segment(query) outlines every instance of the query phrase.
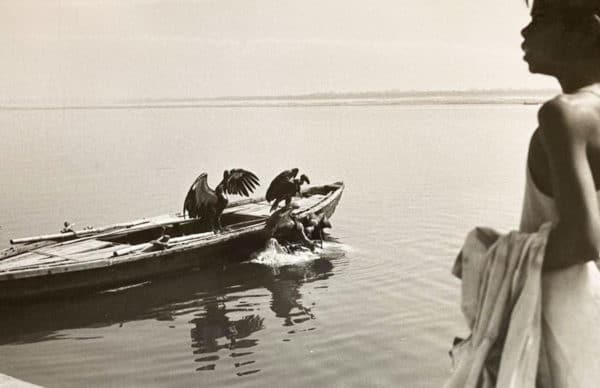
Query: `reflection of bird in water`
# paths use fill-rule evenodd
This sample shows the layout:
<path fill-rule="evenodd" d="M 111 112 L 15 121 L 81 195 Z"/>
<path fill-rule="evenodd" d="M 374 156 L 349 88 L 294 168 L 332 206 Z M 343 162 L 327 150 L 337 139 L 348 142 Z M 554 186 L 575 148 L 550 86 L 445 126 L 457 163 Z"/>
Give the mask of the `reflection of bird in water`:
<path fill-rule="evenodd" d="M 272 294 L 271 308 L 278 318 L 284 318 L 284 326 L 290 326 L 301 323 L 308 320 L 316 319 L 312 311 L 312 308 L 304 306 L 302 302 L 303 297 L 301 291 L 301 287 L 307 283 L 328 278 L 333 265 L 327 260 L 317 260 L 309 265 L 295 266 L 287 266 L 280 268 L 280 274 L 276 277 L 270 277 L 265 286 Z"/>
<path fill-rule="evenodd" d="M 242 340 L 256 331 L 263 329 L 264 318 L 257 315 L 248 315 L 238 320 L 234 321 L 230 320 L 227 315 L 228 311 L 224 303 L 215 302 L 208 303 L 204 308 L 206 312 L 203 316 L 196 317 L 191 321 L 194 325 L 190 333 L 192 340 L 192 347 L 199 349 L 193 353 L 212 353 L 224 348 L 234 349 L 235 348 L 248 348 L 256 345 L 257 340 Z M 218 338 L 225 338 L 230 342 L 225 345 L 219 345 Z"/>
<path fill-rule="evenodd" d="M 217 351 L 222 347 L 217 344 L 217 339 L 225 336 L 225 330 L 229 325 L 229 320 L 226 314 L 226 310 L 225 305 L 217 302 L 210 302 L 205 307 L 205 316 L 195 318 L 191 321 L 195 326 L 191 331 L 191 336 L 193 340 L 192 347 L 198 347 L 198 353 L 208 353 Z"/>
<path fill-rule="evenodd" d="M 207 174 L 203 173 L 197 177 L 187 193 L 184 203 L 183 210 L 183 215 L 187 211 L 190 217 L 201 217 L 207 220 L 210 224 L 214 232 L 222 231 L 221 220 L 221 214 L 228 204 L 228 200 L 225 194 L 236 194 L 248 197 L 259 183 L 259 180 L 256 175 L 249 171 L 242 169 L 224 170 L 223 178 L 214 190 L 209 187 L 207 181 Z"/>
<path fill-rule="evenodd" d="M 302 284 L 300 281 L 288 280 L 282 280 L 280 279 L 273 282 L 268 288 L 272 293 L 271 308 L 277 317 L 284 318 L 284 326 L 289 326 L 293 325 L 292 318 L 292 310 L 296 307 L 301 307 L 299 301 L 302 297 L 299 290 Z"/>
<path fill-rule="evenodd" d="M 300 189 L 302 184 L 306 183 L 310 183 L 309 178 L 303 174 L 299 178 L 295 178 L 298 173 L 298 168 L 294 168 L 292 169 L 283 171 L 273 179 L 266 193 L 266 200 L 269 202 L 273 201 L 271 211 L 274 211 L 278 206 L 280 201 L 285 201 L 286 205 L 289 205 L 293 196 L 300 195 Z"/>

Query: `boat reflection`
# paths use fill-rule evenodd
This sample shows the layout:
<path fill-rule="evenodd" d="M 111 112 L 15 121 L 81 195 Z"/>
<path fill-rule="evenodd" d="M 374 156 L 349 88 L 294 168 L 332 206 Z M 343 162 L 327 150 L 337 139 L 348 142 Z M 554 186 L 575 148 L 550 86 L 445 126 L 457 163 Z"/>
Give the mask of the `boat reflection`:
<path fill-rule="evenodd" d="M 229 284 L 240 284 L 247 289 L 258 287 L 260 283 L 253 270 L 237 266 L 226 268 L 214 268 L 146 282 L 118 289 L 84 295 L 74 295 L 53 300 L 47 300 L 20 304 L 16 303 L 0 306 L 0 344 L 13 343 L 28 343 L 63 338 L 61 331 L 80 328 L 99 328 L 132 321 L 148 319 L 171 320 L 187 308 L 191 308 L 206 296 L 225 292 Z"/>
<path fill-rule="evenodd" d="M 88 295 L 65 297 L 61 299 L 0 306 L 0 345 L 11 344 L 24 344 L 66 339 L 75 340 L 79 339 L 73 330 L 83 328 L 98 328 L 98 338 L 112 335 L 112 331 L 104 329 L 111 326 L 121 326 L 129 322 L 147 320 L 166 321 L 190 325 L 191 351 L 200 371 L 214 370 L 219 362 L 229 367 L 233 366 L 236 374 L 241 376 L 258 372 L 253 355 L 260 341 L 253 335 L 265 327 L 265 312 L 271 310 L 284 326 L 296 325 L 315 318 L 310 306 L 303 306 L 301 289 L 304 284 L 324 280 L 330 277 L 337 257 L 325 259 L 321 258 L 301 265 L 290 265 L 275 269 L 252 263 L 232 263 L 228 265 L 156 280 L 114 290 Z M 225 362 L 222 356 L 224 352 L 228 355 Z"/>

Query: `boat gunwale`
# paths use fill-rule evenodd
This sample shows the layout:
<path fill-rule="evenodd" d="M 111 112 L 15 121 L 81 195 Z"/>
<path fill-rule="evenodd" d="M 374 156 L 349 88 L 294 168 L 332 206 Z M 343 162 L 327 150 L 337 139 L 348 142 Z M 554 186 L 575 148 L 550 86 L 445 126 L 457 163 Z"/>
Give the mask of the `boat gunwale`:
<path fill-rule="evenodd" d="M 177 254 L 214 245 L 234 239 L 246 234 L 259 232 L 265 228 L 267 217 L 254 224 L 219 234 L 211 234 L 197 240 L 183 241 L 165 249 L 148 252 L 134 252 L 119 256 L 104 257 L 79 263 L 62 263 L 53 266 L 41 264 L 35 268 L 7 270 L 0 271 L 0 282 L 27 278 L 44 277 L 66 273 L 70 273 L 114 266 L 148 259 Z M 310 213 L 315 213 L 330 205 L 334 201 L 340 197 L 345 187 L 344 182 L 334 182 L 336 183 L 309 187 L 307 190 L 330 187 L 332 188 L 322 200 L 304 209 L 300 209 L 296 214 L 300 216 Z M 51 245 L 44 248 L 61 246 L 109 236 L 124 232 L 120 230 L 104 234 L 66 241 Z M 242 204 L 237 203 L 226 209 L 230 209 L 248 204 L 261 202 L 264 198 L 262 197 L 254 200 L 241 200 Z M 158 223 L 151 226 L 171 225 L 186 221 L 196 221 L 192 219 L 182 219 L 181 221 Z M 139 231 L 149 228 L 147 223 Z M 36 253 L 36 248 L 31 251 L 21 253 Z M 133 230 L 128 228 L 128 232 Z"/>

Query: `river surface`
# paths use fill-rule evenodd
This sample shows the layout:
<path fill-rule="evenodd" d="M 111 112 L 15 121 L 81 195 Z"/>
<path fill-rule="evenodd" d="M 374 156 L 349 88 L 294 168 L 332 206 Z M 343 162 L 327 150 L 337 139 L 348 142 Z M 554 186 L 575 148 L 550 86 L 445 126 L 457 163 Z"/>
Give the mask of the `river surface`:
<path fill-rule="evenodd" d="M 344 180 L 346 189 L 332 221 L 328 240 L 318 257 L 276 267 L 246 262 L 190 272 L 104 292 L 10 307 L 0 306 L 0 372 L 48 387 L 366 387 L 440 387 L 450 373 L 449 351 L 453 338 L 467 333 L 459 307 L 460 283 L 449 272 L 466 234 L 475 225 L 486 225 L 505 231 L 518 226 L 523 189 L 527 143 L 535 124 L 535 105 L 424 105 L 420 106 L 365 106 L 31 110 L 0 110 L 0 248 L 8 246 L 9 238 L 58 232 L 66 219 L 79 227 L 96 226 L 179 211 L 188 188 L 198 174 L 205 171 L 213 188 L 225 168 L 244 167 L 261 177 L 260 195 L 280 170 L 297 167 L 317 184 Z"/>

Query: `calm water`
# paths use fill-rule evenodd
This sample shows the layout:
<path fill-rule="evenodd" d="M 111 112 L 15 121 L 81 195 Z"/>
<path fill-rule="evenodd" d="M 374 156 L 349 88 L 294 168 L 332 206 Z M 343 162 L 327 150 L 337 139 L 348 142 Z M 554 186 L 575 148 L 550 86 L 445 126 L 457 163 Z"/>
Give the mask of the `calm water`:
<path fill-rule="evenodd" d="M 332 222 L 331 239 L 319 259 L 276 269 L 249 263 L 219 267 L 142 284 L 127 289 L 0 310 L 0 372 L 49 387 L 122 386 L 335 387 L 439 387 L 450 372 L 448 350 L 454 336 L 466 333 L 459 307 L 459 282 L 450 276 L 450 268 L 467 232 L 475 225 L 490 225 L 504 231 L 517 225 L 524 182 L 524 166 L 528 137 L 535 123 L 535 106 L 473 105 L 468 106 L 239 108 L 37 111 L 0 111 L 0 247 L 6 247 L 11 237 L 57 232 L 66 219 L 80 226 L 100 225 L 180 210 L 186 192 L 196 175 L 205 170 L 213 187 L 224 168 L 245 167 L 257 173 L 262 179 L 261 193 L 279 170 L 298 166 L 315 184 L 343 180 L 348 186 Z"/>

